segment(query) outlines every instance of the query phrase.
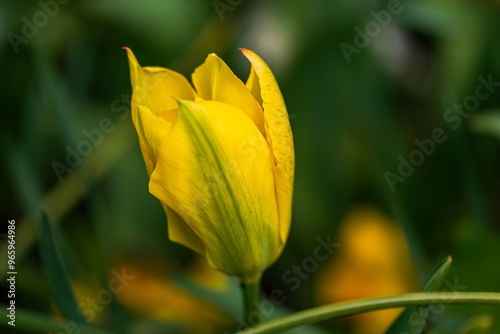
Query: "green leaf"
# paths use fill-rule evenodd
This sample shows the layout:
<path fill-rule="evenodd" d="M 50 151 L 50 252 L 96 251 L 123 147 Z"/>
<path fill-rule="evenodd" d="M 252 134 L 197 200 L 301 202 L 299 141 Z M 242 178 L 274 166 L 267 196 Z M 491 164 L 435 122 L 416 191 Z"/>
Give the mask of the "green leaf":
<path fill-rule="evenodd" d="M 409 307 L 398 317 L 385 334 L 414 333 L 420 333 L 424 326 L 421 320 L 426 319 L 428 312 L 428 307 L 424 306 L 419 307 Z M 436 269 L 427 281 L 422 290 L 424 292 L 432 292 L 440 289 L 449 270 L 452 260 L 450 255 L 438 264 Z M 412 324 L 411 318 L 416 315 L 421 315 L 416 323 L 420 326 L 416 330 Z"/>
<path fill-rule="evenodd" d="M 36 312 L 20 309 L 16 306 L 15 321 L 15 329 L 25 332 L 42 333 L 71 333 L 92 334 L 110 334 L 109 332 L 87 325 L 80 325 L 73 322 L 65 322 L 64 324 L 59 322 L 51 316 Z M 0 305 L 0 317 L 4 319 L 6 318 L 8 314 L 7 305 Z M 6 328 L 11 328 L 13 327 L 6 322 L 11 320 L 10 319 L 0 322 L 0 327 L 2 326 Z M 79 328 L 82 331 L 78 331 Z"/>
<path fill-rule="evenodd" d="M 429 279 L 427 281 L 422 291 L 427 292 L 436 291 L 440 289 L 447 275 L 451 265 L 452 261 L 452 257 L 448 255 L 448 257 L 442 260 L 440 264 L 438 264 L 436 269 Z"/>
<path fill-rule="evenodd" d="M 81 323 L 85 322 L 82 316 L 77 312 L 78 308 L 71 286 L 67 272 L 55 242 L 53 232 L 51 229 L 46 213 L 42 213 L 40 245 L 40 252 L 42 264 L 57 305 L 65 319 Z"/>

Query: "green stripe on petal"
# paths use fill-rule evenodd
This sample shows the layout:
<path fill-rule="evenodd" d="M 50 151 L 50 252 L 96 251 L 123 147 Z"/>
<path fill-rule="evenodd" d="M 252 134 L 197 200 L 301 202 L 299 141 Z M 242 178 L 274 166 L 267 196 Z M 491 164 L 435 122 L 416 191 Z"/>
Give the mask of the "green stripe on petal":
<path fill-rule="evenodd" d="M 277 207 L 274 188 L 273 159 L 267 144 L 261 134 L 247 115 L 236 107 L 223 103 L 211 101 L 196 102 L 186 101 L 179 101 L 179 113 L 159 151 L 158 162 L 150 182 L 150 192 L 177 213 L 204 242 L 207 260 L 216 268 L 230 275 L 236 275 L 247 281 L 252 281 L 258 278 L 263 270 L 272 263 L 277 248 L 282 248 L 279 238 Z"/>

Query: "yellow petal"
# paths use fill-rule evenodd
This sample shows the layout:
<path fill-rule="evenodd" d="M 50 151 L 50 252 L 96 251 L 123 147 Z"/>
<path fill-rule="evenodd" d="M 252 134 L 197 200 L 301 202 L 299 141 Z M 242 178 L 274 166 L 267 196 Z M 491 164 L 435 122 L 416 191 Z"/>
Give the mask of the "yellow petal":
<path fill-rule="evenodd" d="M 257 102 L 262 106 L 263 103 L 261 93 L 259 81 L 259 79 L 252 65 L 251 67 L 249 76 L 245 85 L 249 90 L 254 97 Z"/>
<path fill-rule="evenodd" d="M 202 240 L 200 238 L 173 209 L 162 203 L 162 205 L 165 211 L 167 216 L 168 226 L 168 233 L 169 237 L 172 241 L 183 245 L 195 251 L 201 255 L 205 257 L 205 247 Z"/>
<path fill-rule="evenodd" d="M 149 176 L 152 173 L 156 165 L 157 157 L 157 151 L 161 143 L 166 136 L 171 123 L 165 120 L 165 117 L 156 116 L 147 107 L 138 105 L 136 108 L 137 112 L 137 120 L 135 123 L 136 130 L 139 138 L 140 147 L 144 158 Z M 161 114 L 173 113 L 173 111 L 169 112 Z"/>
<path fill-rule="evenodd" d="M 278 221 L 273 172 L 273 158 L 265 139 L 244 112 L 233 106 L 223 103 L 211 101 L 194 102 L 188 101 L 179 101 L 179 113 L 158 153 L 158 163 L 151 177 L 149 188 L 151 193 L 161 201 L 180 215 L 185 222 L 204 242 L 207 260 L 213 267 L 230 275 L 240 276 L 246 281 L 256 280 L 261 273 L 275 258 L 276 249 L 282 248 L 278 234 Z"/>
<path fill-rule="evenodd" d="M 166 136 L 171 123 L 166 121 L 163 117 L 170 118 L 172 113 L 162 113 L 164 117 L 156 116 L 147 108 L 143 106 L 138 106 L 138 119 L 136 127 L 139 138 L 140 145 L 149 175 L 153 174 L 157 159 L 157 152 L 162 142 Z M 164 209 L 167 216 L 169 237 L 173 241 L 192 249 L 201 255 L 205 254 L 204 246 L 202 241 L 177 213 L 166 205 L 162 203 Z"/>
<path fill-rule="evenodd" d="M 223 102 L 234 106 L 245 112 L 253 121 L 263 135 L 265 134 L 264 120 L 261 106 L 255 99 L 245 85 L 217 55 L 211 53 L 206 59 L 204 63 L 197 68 L 192 75 L 192 80 L 197 92 L 198 96 L 205 100 L 209 100 Z"/>
<path fill-rule="evenodd" d="M 133 93 L 132 102 L 132 118 L 135 124 L 137 117 L 137 111 L 136 106 L 141 105 L 148 108 L 156 115 L 164 111 L 177 108 L 177 104 L 174 98 L 178 98 L 194 100 L 194 92 L 191 86 L 185 77 L 178 73 L 165 68 L 155 67 L 141 67 L 131 50 L 127 48 Z"/>
<path fill-rule="evenodd" d="M 280 233 L 283 243 L 286 239 L 290 228 L 294 170 L 294 166 L 295 162 L 294 153 L 293 139 L 287 112 L 282 96 L 274 76 L 268 66 L 258 55 L 251 51 L 246 49 L 239 49 L 252 64 L 252 69 L 258 77 L 259 89 L 255 88 L 255 80 L 252 79 L 252 71 L 249 80 L 252 86 L 252 92 L 256 92 L 260 90 L 266 125 L 266 136 L 273 153 L 276 165 L 275 170 L 276 193 L 278 204 L 280 228 Z"/>

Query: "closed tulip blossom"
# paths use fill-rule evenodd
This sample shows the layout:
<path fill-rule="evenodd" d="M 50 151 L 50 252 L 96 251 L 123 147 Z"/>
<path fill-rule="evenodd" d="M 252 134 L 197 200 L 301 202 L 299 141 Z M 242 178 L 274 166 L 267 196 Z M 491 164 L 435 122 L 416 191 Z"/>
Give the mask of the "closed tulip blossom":
<path fill-rule="evenodd" d="M 264 61 L 255 53 L 246 49 L 239 49 L 251 64 L 250 74 L 246 83 L 242 82 L 219 57 L 211 53 L 192 75 L 193 86 L 180 74 L 168 69 L 157 67 L 141 67 L 130 49 L 126 48 L 128 54 L 133 91 L 132 102 L 132 117 L 149 176 L 149 190 L 161 203 L 166 213 L 170 240 L 188 247 L 205 257 L 211 266 L 229 275 L 236 275 L 246 284 L 258 281 L 263 271 L 277 259 L 285 244 L 290 226 L 294 168 L 294 153 L 292 135 L 285 105 L 274 75 Z"/>

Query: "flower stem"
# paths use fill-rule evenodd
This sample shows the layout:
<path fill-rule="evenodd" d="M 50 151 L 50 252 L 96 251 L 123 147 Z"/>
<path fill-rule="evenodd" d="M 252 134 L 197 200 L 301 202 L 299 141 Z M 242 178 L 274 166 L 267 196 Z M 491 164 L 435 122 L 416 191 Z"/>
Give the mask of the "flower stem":
<path fill-rule="evenodd" d="M 427 292 L 425 293 L 413 293 L 387 297 L 366 299 L 332 304 L 297 312 L 296 313 L 249 328 L 239 333 L 252 334 L 274 333 L 302 325 L 366 312 L 383 309 L 403 307 L 418 305 L 426 305 L 438 303 L 447 304 L 481 304 L 500 305 L 500 293 L 476 292 Z"/>
<path fill-rule="evenodd" d="M 261 317 L 259 304 L 260 288 L 260 279 L 252 283 L 246 283 L 242 282 L 243 295 L 244 299 L 244 311 L 245 319 L 244 319 L 246 323 L 257 324 Z M 253 316 L 252 315 L 255 311 L 257 314 Z"/>

